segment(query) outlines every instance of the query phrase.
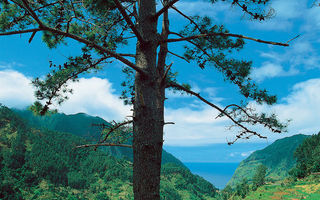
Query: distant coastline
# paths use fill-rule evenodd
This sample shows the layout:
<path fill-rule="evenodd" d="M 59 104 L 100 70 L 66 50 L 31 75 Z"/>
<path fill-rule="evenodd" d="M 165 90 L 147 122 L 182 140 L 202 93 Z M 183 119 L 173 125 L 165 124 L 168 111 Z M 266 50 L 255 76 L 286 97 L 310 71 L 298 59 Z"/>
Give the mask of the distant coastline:
<path fill-rule="evenodd" d="M 214 163 L 194 162 L 184 162 L 185 165 L 190 169 L 193 174 L 196 174 L 202 177 L 211 183 L 216 187 L 220 189 L 223 189 L 231 178 L 234 172 L 238 166 L 240 162 L 234 163 Z"/>

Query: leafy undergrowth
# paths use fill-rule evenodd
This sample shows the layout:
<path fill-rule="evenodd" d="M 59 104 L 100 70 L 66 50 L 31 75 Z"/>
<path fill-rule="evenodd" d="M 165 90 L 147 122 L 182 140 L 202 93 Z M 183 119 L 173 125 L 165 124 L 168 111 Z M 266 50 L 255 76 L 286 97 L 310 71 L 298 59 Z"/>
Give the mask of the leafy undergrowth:
<path fill-rule="evenodd" d="M 268 200 L 272 199 L 277 200 L 298 200 L 302 199 L 311 200 L 320 200 L 320 176 L 310 176 L 306 178 L 299 180 L 295 182 L 286 180 L 270 185 L 266 185 L 259 188 L 255 191 L 250 192 L 245 199 L 248 200 L 258 200 L 256 199 Z"/>

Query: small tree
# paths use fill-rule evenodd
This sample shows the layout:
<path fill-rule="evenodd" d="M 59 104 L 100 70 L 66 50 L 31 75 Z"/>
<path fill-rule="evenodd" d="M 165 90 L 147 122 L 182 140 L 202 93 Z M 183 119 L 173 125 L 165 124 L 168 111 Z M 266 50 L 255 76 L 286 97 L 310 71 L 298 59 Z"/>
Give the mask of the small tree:
<path fill-rule="evenodd" d="M 54 102 L 60 104 L 67 99 L 67 94 L 73 92 L 67 87 L 69 81 L 76 81 L 81 74 L 102 69 L 105 64 L 118 60 L 126 66 L 125 71 L 129 78 L 123 85 L 128 88 L 123 92 L 123 97 L 126 103 L 133 104 L 133 112 L 132 119 L 123 123 L 113 125 L 110 130 L 115 130 L 122 125 L 133 123 L 133 145 L 107 143 L 110 134 L 106 134 L 97 145 L 84 145 L 84 147 L 95 146 L 120 146 L 133 148 L 133 187 L 135 199 L 152 200 L 159 199 L 160 174 L 163 139 L 163 127 L 166 123 L 164 119 L 164 105 L 166 89 L 178 90 L 194 96 L 220 113 L 219 117 L 225 117 L 231 120 L 240 130 L 234 141 L 229 142 L 229 145 L 242 138 L 248 139 L 254 136 L 261 138 L 267 138 L 247 126 L 260 124 L 268 128 L 273 132 L 279 133 L 286 127 L 277 121 L 275 115 L 268 115 L 261 113 L 255 113 L 244 104 L 232 104 L 222 108 L 210 102 L 203 96 L 193 91 L 188 85 L 179 83 L 176 78 L 176 74 L 172 69 L 172 64 L 166 62 L 167 55 L 172 54 L 178 58 L 197 65 L 202 69 L 212 67 L 222 73 L 226 81 L 236 85 L 243 96 L 259 103 L 274 104 L 277 97 L 268 94 L 267 90 L 260 89 L 249 77 L 252 62 L 234 59 L 231 55 L 244 47 L 244 39 L 274 45 L 289 46 L 286 44 L 262 40 L 237 34 L 232 34 L 221 25 L 214 25 L 209 17 L 188 16 L 173 5 L 180 0 L 162 0 L 162 9 L 156 10 L 157 0 L 40 0 L 36 1 L 26 0 L 1 0 L 0 27 L 0 36 L 31 33 L 29 43 L 39 31 L 43 33 L 43 41 L 51 48 L 55 48 L 71 39 L 77 41 L 82 44 L 82 55 L 71 57 L 63 64 L 56 64 L 50 61 L 50 67 L 55 67 L 44 80 L 36 78 L 32 83 L 37 87 L 36 96 L 39 100 L 46 100 L 45 106 L 35 104 L 33 109 L 45 114 Z M 269 0 L 229 0 L 230 4 L 240 8 L 254 20 L 263 20 L 271 14 L 262 10 Z M 182 30 L 175 32 L 170 29 L 168 9 L 172 9 L 186 19 L 186 25 Z M 168 43 L 179 43 L 185 44 L 185 52 L 182 56 L 168 49 Z M 135 41 L 136 47 L 130 52 L 119 52 L 119 45 L 127 45 L 129 40 Z M 163 24 L 160 33 L 157 28 L 158 22 Z M 214 5 L 218 0 L 209 0 Z"/>
<path fill-rule="evenodd" d="M 242 197 L 243 198 L 247 196 L 245 195 L 247 195 L 249 191 L 249 187 L 248 180 L 245 178 L 243 178 L 241 182 L 236 186 L 236 192 L 235 194 Z"/>
<path fill-rule="evenodd" d="M 255 175 L 253 177 L 253 184 L 252 188 L 254 191 L 259 187 L 265 184 L 265 179 L 267 167 L 261 164 L 262 165 L 259 165 L 256 169 Z"/>

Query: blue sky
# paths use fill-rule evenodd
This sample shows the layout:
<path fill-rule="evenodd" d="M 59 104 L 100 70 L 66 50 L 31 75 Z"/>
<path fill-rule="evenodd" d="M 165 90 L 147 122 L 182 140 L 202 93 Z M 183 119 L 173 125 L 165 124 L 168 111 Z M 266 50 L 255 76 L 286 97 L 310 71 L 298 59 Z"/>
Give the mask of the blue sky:
<path fill-rule="evenodd" d="M 168 100 L 165 107 L 165 116 L 167 121 L 173 121 L 176 125 L 166 125 L 165 130 L 165 146 L 178 156 L 184 152 L 197 152 L 194 148 L 198 146 L 198 151 L 195 155 L 193 160 L 198 160 L 197 155 L 201 152 L 202 158 L 206 158 L 211 162 L 220 161 L 215 156 L 208 158 L 209 155 L 214 155 L 217 151 L 222 152 L 228 157 L 227 161 L 234 160 L 235 156 L 239 160 L 247 156 L 247 153 L 267 145 L 276 139 L 300 133 L 307 134 L 314 134 L 320 131 L 319 117 L 320 109 L 320 59 L 319 55 L 320 15 L 320 8 L 312 6 L 311 1 L 303 0 L 273 0 L 271 6 L 275 11 L 274 18 L 261 22 L 249 20 L 238 7 L 230 7 L 230 3 L 220 2 L 213 5 L 207 1 L 197 0 L 182 0 L 175 4 L 182 11 L 189 15 L 195 14 L 211 16 L 217 24 L 222 24 L 233 33 L 237 33 L 266 40 L 285 42 L 300 34 L 301 36 L 291 42 L 289 47 L 280 47 L 247 41 L 244 49 L 235 56 L 239 58 L 253 61 L 252 78 L 261 86 L 278 96 L 278 104 L 271 106 L 262 106 L 250 104 L 259 111 L 272 112 L 278 114 L 281 120 L 293 119 L 288 128 L 288 133 L 277 135 L 270 133 L 261 127 L 254 128 L 267 136 L 269 140 L 255 139 L 248 141 L 242 141 L 245 145 L 240 148 L 234 146 L 230 148 L 233 153 L 225 150 L 226 142 L 233 139 L 238 129 L 229 130 L 225 128 L 232 123 L 226 119 L 215 119 L 218 113 L 193 97 L 176 94 L 168 92 Z M 49 69 L 49 60 L 59 63 L 63 62 L 66 57 L 79 54 L 79 46 L 76 42 L 68 41 L 69 45 L 50 50 L 41 41 L 41 36 L 38 34 L 31 44 L 28 43 L 29 35 L 0 37 L 0 102 L 10 107 L 24 108 L 35 100 L 30 82 L 33 78 L 45 76 Z M 101 73 L 82 77 L 79 82 L 70 84 L 74 91 L 74 95 L 58 109 L 68 114 L 83 112 L 93 115 L 100 116 L 107 120 L 122 120 L 130 114 L 130 106 L 124 106 L 119 98 L 121 91 L 120 83 L 125 79 L 121 72 L 122 67 L 120 63 L 115 62 L 111 65 L 107 65 Z M 239 103 L 241 98 L 235 86 L 223 81 L 221 74 L 212 68 L 202 70 L 171 55 L 168 59 L 168 64 L 174 62 L 172 69 L 179 72 L 179 81 L 191 84 L 194 89 L 213 102 L 222 107 L 231 103 Z M 171 17 L 171 30 L 177 29 L 187 22 L 174 11 L 170 11 Z M 169 45 L 170 50 L 181 52 L 181 44 Z M 121 48 L 122 52 L 135 52 L 131 46 Z M 200 149 L 213 149 L 209 153 Z M 183 160 L 191 161 L 186 157 L 179 157 Z"/>

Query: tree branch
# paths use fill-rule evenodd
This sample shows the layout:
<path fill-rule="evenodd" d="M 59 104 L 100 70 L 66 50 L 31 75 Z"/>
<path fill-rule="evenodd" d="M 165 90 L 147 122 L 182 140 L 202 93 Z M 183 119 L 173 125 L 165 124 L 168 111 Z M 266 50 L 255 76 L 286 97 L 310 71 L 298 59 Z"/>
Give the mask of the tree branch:
<path fill-rule="evenodd" d="M 43 24 L 40 20 L 36 14 L 28 4 L 29 2 L 26 0 L 22 0 L 23 4 L 24 4 L 25 8 L 36 21 L 39 25 L 40 28 L 43 27 Z"/>
<path fill-rule="evenodd" d="M 170 83 L 166 86 L 168 87 L 175 88 L 179 90 L 181 90 L 187 93 L 196 97 L 203 102 L 210 106 L 214 108 L 227 117 L 236 125 L 243 129 L 240 134 L 237 135 L 236 138 L 240 138 L 246 134 L 250 133 L 260 138 L 266 139 L 268 137 L 263 136 L 260 134 L 254 131 L 250 130 L 239 122 L 235 120 L 235 119 L 222 109 L 216 105 L 210 102 L 201 96 L 200 94 L 193 91 L 183 86 L 173 82 Z M 230 145 L 234 143 L 237 139 L 235 141 L 227 143 Z"/>
<path fill-rule="evenodd" d="M 118 9 L 131 29 L 136 36 L 138 40 L 142 43 L 144 42 L 144 40 L 139 31 L 138 31 L 128 15 L 122 5 L 119 1 L 120 0 L 114 0 L 115 3 Z"/>
<path fill-rule="evenodd" d="M 154 20 L 156 20 L 159 16 L 165 12 L 178 1 L 180 0 L 173 0 L 169 2 L 161 9 L 153 16 Z"/>
<path fill-rule="evenodd" d="M 168 51 L 168 45 L 167 43 L 164 43 L 160 44 L 160 49 L 158 54 L 158 58 L 157 69 L 161 77 L 162 75 L 163 77 L 164 69 L 164 68 L 166 64 L 166 59 Z M 168 10 L 164 10 L 162 24 L 161 40 L 165 40 L 168 39 L 169 31 L 169 23 Z M 164 3 L 168 4 L 168 0 L 164 0 Z M 160 80 L 163 81 L 163 80 L 164 79 Z"/>
<path fill-rule="evenodd" d="M 161 82 L 161 84 L 164 84 L 168 73 L 169 72 L 171 67 L 173 64 L 172 62 L 171 64 L 167 66 L 165 73 L 163 75 Z"/>
<path fill-rule="evenodd" d="M 104 138 L 101 142 L 101 143 L 106 141 L 111 133 L 114 132 L 114 131 L 122 126 L 132 123 L 133 123 L 133 120 L 128 120 L 130 121 L 126 121 L 118 124 L 116 122 L 115 126 L 111 127 L 111 128 L 108 132 Z"/>
<path fill-rule="evenodd" d="M 179 10 L 174 6 L 172 6 L 172 10 L 173 9 L 177 12 L 182 16 L 189 20 L 192 24 L 194 24 L 197 29 L 202 33 L 202 31 L 196 22 L 186 15 Z"/>
<path fill-rule="evenodd" d="M 40 28 L 35 28 L 33 29 L 22 30 L 16 31 L 6 32 L 0 33 L 0 36 L 14 35 L 19 34 L 30 33 L 33 32 L 31 33 L 35 32 L 44 30 Z"/>
<path fill-rule="evenodd" d="M 76 35 L 75 35 L 61 31 L 60 30 L 48 27 L 44 27 L 43 30 L 49 31 L 53 33 L 61 35 L 67 37 L 71 38 L 79 42 L 83 43 L 109 55 L 120 61 L 125 64 L 129 67 L 142 74 L 143 75 L 147 76 L 147 73 L 142 69 L 137 66 L 130 61 L 126 59 L 120 55 L 105 48 L 90 41 Z"/>
<path fill-rule="evenodd" d="M 168 50 L 168 54 L 169 53 L 179 58 L 184 60 L 189 63 L 191 62 L 185 58 L 184 57 L 174 53 Z"/>
<path fill-rule="evenodd" d="M 215 36 L 220 35 L 218 36 L 233 37 L 240 38 L 255 41 L 261 43 L 271 44 L 272 45 L 285 46 L 289 46 L 289 44 L 287 43 L 283 43 L 268 41 L 263 40 L 250 37 L 238 34 L 224 33 L 209 33 L 207 34 L 202 34 L 186 37 L 172 39 L 168 39 L 166 40 L 160 41 L 160 43 L 164 43 L 175 42 L 186 41 L 190 40 L 195 39 L 206 37 Z"/>

